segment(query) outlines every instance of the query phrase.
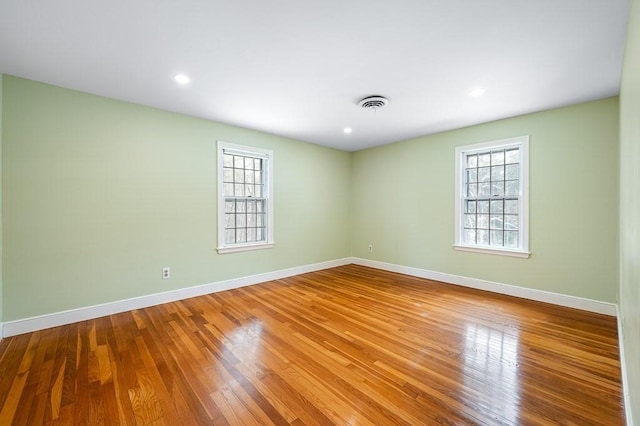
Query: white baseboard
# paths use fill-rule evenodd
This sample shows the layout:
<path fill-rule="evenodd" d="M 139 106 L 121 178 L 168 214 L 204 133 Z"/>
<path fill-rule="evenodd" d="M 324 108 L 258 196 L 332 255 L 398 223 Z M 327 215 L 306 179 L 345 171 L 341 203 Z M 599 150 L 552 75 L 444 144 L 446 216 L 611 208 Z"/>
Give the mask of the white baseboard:
<path fill-rule="evenodd" d="M 590 299 L 522 287 L 444 273 L 437 272 L 394 264 L 359 258 L 352 258 L 352 263 L 374 268 L 443 282 L 492 292 L 574 308 L 612 316 L 617 316 L 617 304 L 609 303 Z"/>
<path fill-rule="evenodd" d="M 382 262 L 352 257 L 323 262 L 206 284 L 133 298 L 33 317 L 0 323 L 0 338 L 12 336 L 123 312 L 232 289 L 344 265 L 352 263 L 360 265 L 473 288 L 590 311 L 615 316 L 617 305 L 588 299 L 487 281 Z"/>
<path fill-rule="evenodd" d="M 251 285 L 344 265 L 352 263 L 351 258 L 344 258 L 270 272 L 190 287 L 97 305 L 7 322 L 0 324 L 0 338 L 26 333 L 114 314 L 194 297 Z"/>
<path fill-rule="evenodd" d="M 629 386 L 626 363 L 626 360 L 624 348 L 624 343 L 622 322 L 622 318 L 618 307 L 617 314 L 618 336 L 620 361 L 622 380 L 622 386 L 625 410 L 626 426 L 633 426 L 632 414 L 631 407 L 630 396 L 628 392 Z"/>

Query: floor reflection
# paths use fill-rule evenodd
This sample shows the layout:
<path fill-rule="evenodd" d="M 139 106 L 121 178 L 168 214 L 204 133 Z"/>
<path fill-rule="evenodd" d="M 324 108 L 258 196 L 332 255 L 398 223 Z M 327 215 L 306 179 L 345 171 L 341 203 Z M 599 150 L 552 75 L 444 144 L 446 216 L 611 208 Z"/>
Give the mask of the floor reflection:
<path fill-rule="evenodd" d="M 518 356 L 519 334 L 517 329 L 511 329 L 507 333 L 478 324 L 468 324 L 465 329 L 465 343 L 463 355 L 463 375 L 465 387 L 475 390 L 471 395 L 478 395 L 479 400 L 474 401 L 474 405 L 479 406 L 493 417 L 498 416 L 504 421 L 518 424 L 520 403 L 520 387 L 518 373 Z"/>
<path fill-rule="evenodd" d="M 262 321 L 255 319 L 249 323 L 226 332 L 222 340 L 222 358 L 225 362 L 215 364 L 215 375 L 221 379 L 219 383 L 220 387 L 218 391 L 223 392 L 230 392 L 253 397 L 258 391 L 253 387 L 246 388 L 237 381 L 237 377 L 240 375 L 247 377 L 262 377 L 263 373 L 260 361 L 262 356 L 263 347 L 261 343 L 263 328 Z M 217 397 L 226 399 L 228 397 L 217 395 Z"/>
<path fill-rule="evenodd" d="M 259 357 L 261 349 L 261 340 L 263 329 L 262 322 L 258 320 L 253 320 L 250 323 L 237 328 L 228 334 L 228 338 L 233 348 L 234 355 L 239 358 L 244 362 L 254 361 Z"/>

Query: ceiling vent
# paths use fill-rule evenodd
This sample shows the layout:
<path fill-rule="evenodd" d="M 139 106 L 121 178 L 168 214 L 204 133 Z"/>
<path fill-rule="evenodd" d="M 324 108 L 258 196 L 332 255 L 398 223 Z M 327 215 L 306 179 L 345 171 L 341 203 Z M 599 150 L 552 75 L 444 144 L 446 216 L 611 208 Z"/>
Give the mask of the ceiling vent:
<path fill-rule="evenodd" d="M 376 96 L 369 96 L 362 99 L 358 102 L 358 105 L 363 108 L 368 109 L 376 110 L 387 105 L 389 103 L 388 99 L 382 96 Z"/>

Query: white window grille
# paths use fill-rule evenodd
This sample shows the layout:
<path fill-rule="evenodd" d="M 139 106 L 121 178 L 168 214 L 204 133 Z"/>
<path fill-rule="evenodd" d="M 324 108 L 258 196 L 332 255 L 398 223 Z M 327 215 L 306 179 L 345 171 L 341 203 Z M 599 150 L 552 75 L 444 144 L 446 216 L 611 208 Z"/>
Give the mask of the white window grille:
<path fill-rule="evenodd" d="M 273 213 L 272 180 L 273 157 L 272 151 L 259 148 L 237 145 L 219 141 L 218 146 L 218 252 L 223 253 L 273 247 Z"/>
<path fill-rule="evenodd" d="M 514 138 L 460 147 L 456 148 L 456 239 L 454 247 L 459 250 L 484 252 L 524 257 L 529 257 L 528 238 L 528 135 Z"/>

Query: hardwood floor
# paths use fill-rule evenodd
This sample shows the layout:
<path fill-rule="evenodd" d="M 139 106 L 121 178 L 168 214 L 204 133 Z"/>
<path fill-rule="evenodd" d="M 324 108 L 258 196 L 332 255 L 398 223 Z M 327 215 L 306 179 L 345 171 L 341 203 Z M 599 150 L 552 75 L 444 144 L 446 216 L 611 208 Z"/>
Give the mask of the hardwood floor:
<path fill-rule="evenodd" d="M 579 424 L 622 425 L 624 420 L 615 318 L 492 294 L 352 265 L 341 267 L 3 339 L 0 348 L 0 425 L 78 424 L 133 425 L 206 425 L 333 424 L 346 425 L 517 424 L 536 425 Z"/>

